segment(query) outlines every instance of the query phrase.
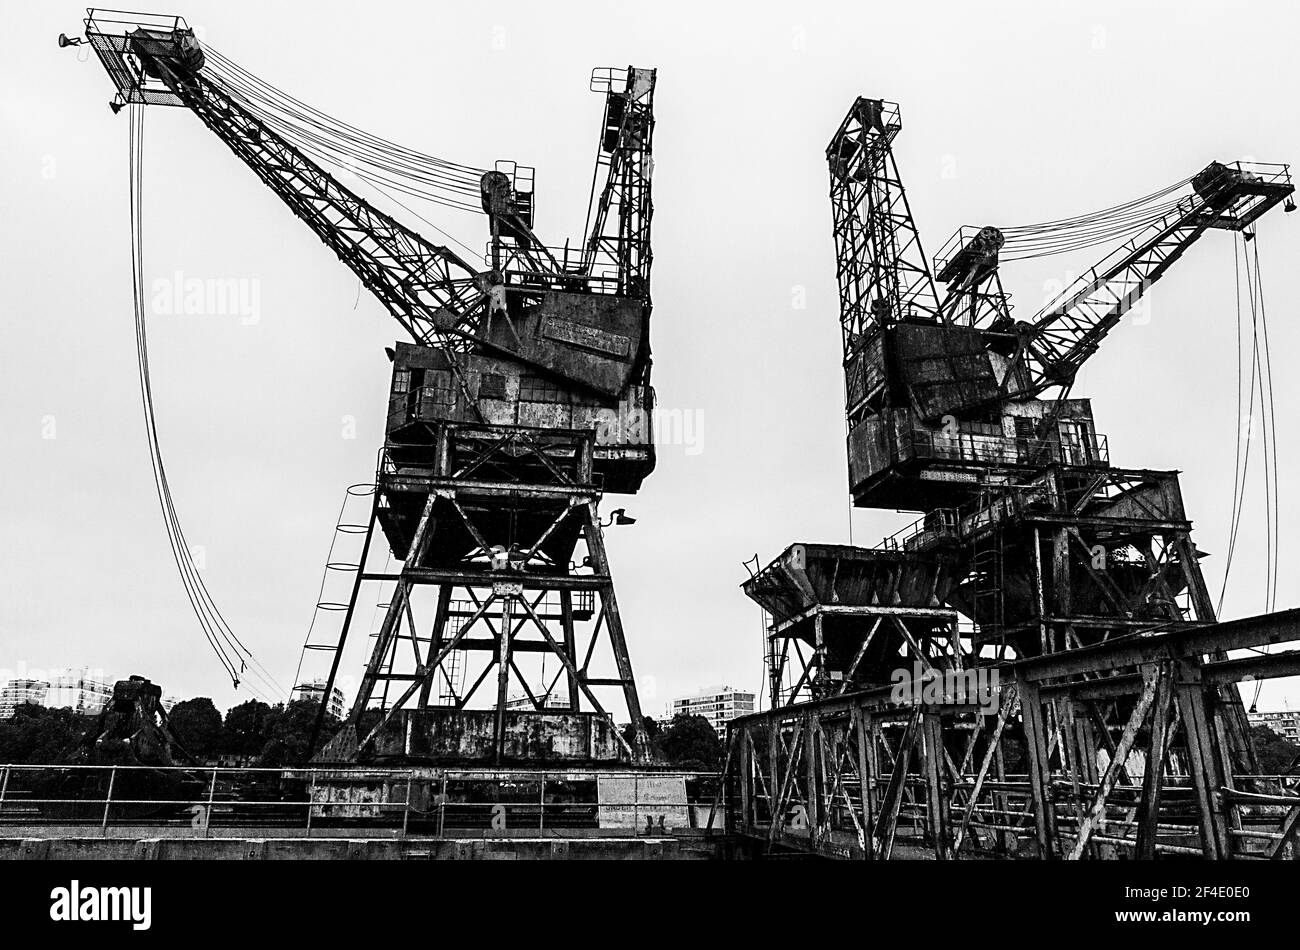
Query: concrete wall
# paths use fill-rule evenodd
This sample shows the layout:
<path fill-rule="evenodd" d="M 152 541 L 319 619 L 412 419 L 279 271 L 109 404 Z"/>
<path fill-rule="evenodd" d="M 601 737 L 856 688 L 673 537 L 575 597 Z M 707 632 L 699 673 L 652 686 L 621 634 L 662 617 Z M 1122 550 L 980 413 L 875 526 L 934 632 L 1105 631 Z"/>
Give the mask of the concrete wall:
<path fill-rule="evenodd" d="M 651 860 L 708 859 L 720 855 L 720 839 L 686 838 L 476 838 L 470 839 L 424 838 L 388 839 L 323 838 L 156 838 L 70 837 L 66 838 L 0 838 L 0 860 L 533 860 Z"/>

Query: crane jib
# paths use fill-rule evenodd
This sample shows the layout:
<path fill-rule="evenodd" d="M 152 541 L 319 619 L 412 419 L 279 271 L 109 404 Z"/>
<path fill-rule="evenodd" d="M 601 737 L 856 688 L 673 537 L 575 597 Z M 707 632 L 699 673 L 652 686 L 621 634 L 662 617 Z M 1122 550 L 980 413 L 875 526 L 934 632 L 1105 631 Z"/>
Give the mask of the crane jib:
<path fill-rule="evenodd" d="M 516 175 L 497 170 L 482 174 L 482 206 L 492 225 L 490 268 L 479 271 L 443 246 L 432 243 L 356 194 L 272 126 L 270 117 L 256 114 L 209 68 L 201 44 L 180 18 L 156 18 L 142 22 L 106 20 L 91 13 L 86 32 L 117 88 L 120 103 L 176 105 L 189 108 L 335 252 L 417 342 L 456 350 L 490 352 L 606 396 L 617 397 L 645 368 L 648 315 L 648 184 L 653 70 L 634 70 L 593 73 L 593 88 L 605 89 L 608 100 L 600 148 L 609 155 L 610 180 L 595 203 L 596 216 L 583 253 L 574 261 L 562 260 L 533 233 L 532 192 L 516 192 Z M 613 282 L 597 266 L 607 257 L 618 268 Z M 604 234 L 606 222 L 621 229 L 618 238 Z M 628 240 L 629 224 L 640 228 Z"/>

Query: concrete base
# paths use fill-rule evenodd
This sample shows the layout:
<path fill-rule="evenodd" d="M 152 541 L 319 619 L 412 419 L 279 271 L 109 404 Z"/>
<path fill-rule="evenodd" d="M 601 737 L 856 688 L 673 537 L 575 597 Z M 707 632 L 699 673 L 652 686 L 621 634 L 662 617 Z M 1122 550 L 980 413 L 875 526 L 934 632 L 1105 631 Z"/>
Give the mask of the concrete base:
<path fill-rule="evenodd" d="M 234 838 L 155 837 L 151 838 L 90 837 L 26 838 L 0 838 L 0 860 L 527 860 L 707 860 L 721 857 L 721 844 L 712 839 L 667 837 L 499 838 L 407 838 L 385 839 L 344 837 Z"/>

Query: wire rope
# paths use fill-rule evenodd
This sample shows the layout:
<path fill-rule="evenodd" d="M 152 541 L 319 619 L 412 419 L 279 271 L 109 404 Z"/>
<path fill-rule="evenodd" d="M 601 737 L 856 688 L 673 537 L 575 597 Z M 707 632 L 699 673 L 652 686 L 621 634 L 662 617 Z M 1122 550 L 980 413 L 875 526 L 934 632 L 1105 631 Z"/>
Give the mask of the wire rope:
<path fill-rule="evenodd" d="M 245 674 L 259 681 L 274 692 L 284 692 L 282 687 L 235 634 L 217 607 L 200 574 L 178 516 L 162 456 L 154 408 L 144 303 L 143 268 L 143 107 L 134 103 L 130 108 L 128 130 L 129 219 L 131 239 L 133 309 L 137 350 L 137 369 L 154 485 L 162 513 L 170 550 L 188 600 L 208 644 L 236 688 Z M 270 698 L 255 683 L 244 681 L 248 689 L 266 700 Z"/>

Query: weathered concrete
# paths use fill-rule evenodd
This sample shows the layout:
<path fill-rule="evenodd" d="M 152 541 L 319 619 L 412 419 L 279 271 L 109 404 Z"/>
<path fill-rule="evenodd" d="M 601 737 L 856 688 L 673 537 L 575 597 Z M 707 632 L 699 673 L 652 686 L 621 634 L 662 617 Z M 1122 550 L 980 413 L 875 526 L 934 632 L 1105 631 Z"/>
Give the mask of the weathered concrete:
<path fill-rule="evenodd" d="M 721 857 L 721 839 L 661 837 L 493 838 L 368 838 L 328 837 L 226 838 L 168 837 L 138 838 L 106 837 L 62 837 L 58 838 L 0 838 L 0 860 L 461 860 L 707 860 Z"/>

